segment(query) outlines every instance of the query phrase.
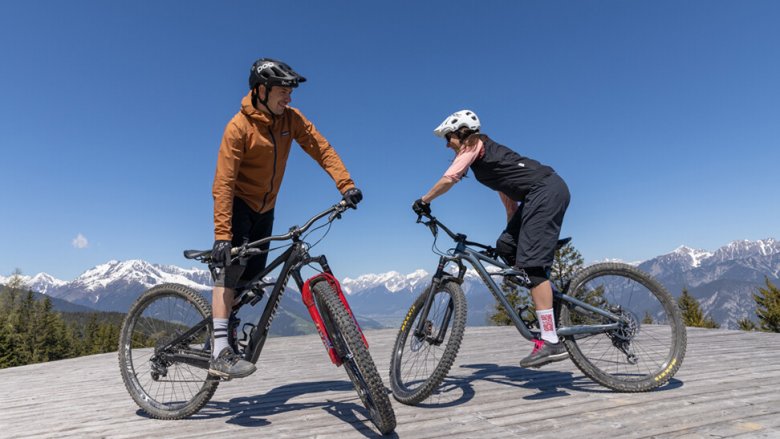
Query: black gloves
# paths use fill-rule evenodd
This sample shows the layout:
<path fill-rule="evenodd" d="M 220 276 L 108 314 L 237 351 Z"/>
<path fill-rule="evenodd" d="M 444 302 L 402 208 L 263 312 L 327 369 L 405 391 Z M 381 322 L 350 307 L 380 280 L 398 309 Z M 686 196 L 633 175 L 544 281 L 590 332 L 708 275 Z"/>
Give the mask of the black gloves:
<path fill-rule="evenodd" d="M 214 263 L 216 267 L 221 268 L 227 267 L 231 261 L 231 241 L 225 240 L 216 240 L 214 243 L 211 255 L 211 258 Z"/>
<path fill-rule="evenodd" d="M 431 215 L 430 203 L 426 203 L 421 199 L 417 199 L 413 204 L 412 208 L 415 213 L 419 215 Z"/>
<path fill-rule="evenodd" d="M 347 207 L 351 208 L 356 209 L 358 203 L 362 200 L 363 196 L 361 191 L 358 188 L 354 187 L 344 192 L 343 199 L 346 203 Z"/>

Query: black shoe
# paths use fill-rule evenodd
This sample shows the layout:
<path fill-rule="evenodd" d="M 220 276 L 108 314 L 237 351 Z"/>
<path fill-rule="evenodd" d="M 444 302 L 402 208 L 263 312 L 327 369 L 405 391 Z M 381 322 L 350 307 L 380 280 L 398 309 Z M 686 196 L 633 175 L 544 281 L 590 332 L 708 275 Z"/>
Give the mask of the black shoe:
<path fill-rule="evenodd" d="M 252 374 L 256 370 L 256 366 L 250 362 L 240 358 L 237 354 L 236 355 L 230 346 L 222 349 L 217 358 L 211 358 L 209 366 L 209 374 L 221 377 L 226 379 L 243 378 Z"/>
<path fill-rule="evenodd" d="M 549 363 L 564 360 L 568 358 L 568 354 L 562 342 L 552 343 L 542 340 L 534 340 L 535 346 L 531 353 L 526 357 L 520 361 L 520 366 L 525 367 L 539 367 Z"/>

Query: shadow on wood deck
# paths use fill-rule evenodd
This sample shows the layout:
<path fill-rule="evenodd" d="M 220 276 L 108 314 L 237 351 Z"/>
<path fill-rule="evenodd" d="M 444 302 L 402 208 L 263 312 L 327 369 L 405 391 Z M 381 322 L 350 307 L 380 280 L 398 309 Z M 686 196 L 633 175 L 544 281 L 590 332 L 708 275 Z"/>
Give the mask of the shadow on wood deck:
<path fill-rule="evenodd" d="M 416 407 L 405 406 L 392 399 L 398 422 L 396 438 L 462 437 L 605 438 L 681 437 L 690 438 L 751 437 L 780 438 L 780 334 L 689 328 L 687 354 L 682 368 L 669 384 L 653 392 L 639 394 L 615 393 L 590 381 L 568 360 L 532 370 L 520 368 L 518 362 L 530 349 L 530 344 L 521 338 L 513 327 L 469 327 L 444 391 Z M 343 370 L 332 366 L 317 336 L 270 338 L 258 363 L 258 371 L 250 377 L 221 384 L 211 402 L 196 415 L 182 421 L 160 421 L 146 417 L 128 395 L 121 380 L 115 353 L 0 370 L 0 438 L 41 437 L 181 438 L 186 437 L 353 438 L 378 437 Z M 367 331 L 373 357 L 386 383 L 395 330 Z"/>

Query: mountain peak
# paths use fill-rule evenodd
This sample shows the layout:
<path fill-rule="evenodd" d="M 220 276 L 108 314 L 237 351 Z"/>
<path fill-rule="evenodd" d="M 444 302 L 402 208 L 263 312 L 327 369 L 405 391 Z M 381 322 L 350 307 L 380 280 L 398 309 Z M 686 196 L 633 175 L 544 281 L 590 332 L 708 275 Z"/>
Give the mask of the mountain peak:
<path fill-rule="evenodd" d="M 391 271 L 378 274 L 364 274 L 354 279 L 346 277 L 340 282 L 345 292 L 349 294 L 380 286 L 384 286 L 389 291 L 394 293 L 409 287 L 413 287 L 417 285 L 420 280 L 425 278 L 429 275 L 425 270 L 419 269 L 411 273 L 404 275 L 396 271 Z"/>
<path fill-rule="evenodd" d="M 702 261 L 712 256 L 712 253 L 705 250 L 695 249 L 682 245 L 673 251 L 672 254 L 680 255 L 687 259 L 691 267 L 697 267 L 701 266 Z"/>

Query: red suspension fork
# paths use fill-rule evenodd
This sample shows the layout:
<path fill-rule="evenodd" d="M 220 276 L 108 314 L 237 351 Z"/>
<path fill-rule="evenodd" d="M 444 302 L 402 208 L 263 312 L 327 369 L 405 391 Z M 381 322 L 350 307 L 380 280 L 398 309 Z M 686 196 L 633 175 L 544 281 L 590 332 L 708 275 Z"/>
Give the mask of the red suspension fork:
<path fill-rule="evenodd" d="M 311 285 L 321 282 L 327 282 L 336 293 L 358 329 L 364 344 L 368 349 L 368 343 L 347 301 L 337 280 L 330 273 L 320 273 L 307 280 L 304 284 L 302 291 L 302 299 L 309 312 L 332 362 L 337 366 L 341 365 L 342 361 L 335 349 L 331 336 L 328 332 L 320 313 L 316 306 L 314 298 L 314 292 Z"/>

